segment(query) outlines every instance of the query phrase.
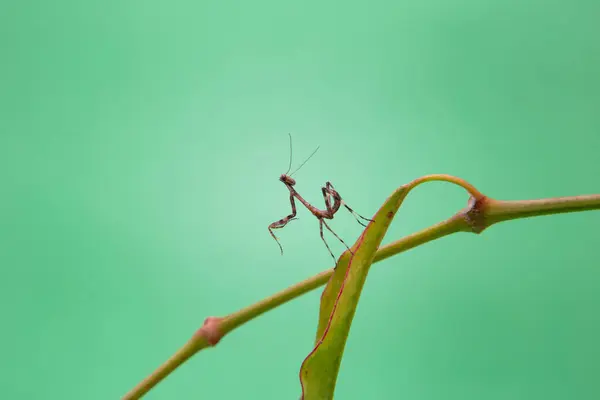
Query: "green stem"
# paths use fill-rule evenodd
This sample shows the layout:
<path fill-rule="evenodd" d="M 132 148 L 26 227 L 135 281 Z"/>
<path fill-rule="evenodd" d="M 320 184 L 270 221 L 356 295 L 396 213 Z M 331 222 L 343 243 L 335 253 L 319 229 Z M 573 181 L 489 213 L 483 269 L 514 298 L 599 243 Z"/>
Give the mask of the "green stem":
<path fill-rule="evenodd" d="M 468 226 L 461 214 L 456 215 L 444 221 L 417 232 L 404 237 L 401 239 L 380 247 L 375 255 L 373 263 L 379 262 L 392 256 L 429 242 L 446 236 L 454 233 L 466 230 Z"/>
<path fill-rule="evenodd" d="M 501 201 L 485 197 L 469 184 L 458 178 L 439 175 L 420 178 L 416 181 L 445 180 L 461 185 L 470 192 L 474 201 L 471 206 L 462 210 L 449 219 L 412 234 L 379 248 L 374 259 L 375 263 L 418 246 L 456 232 L 473 231 L 477 233 L 496 223 L 515 219 L 554 214 L 600 209 L 600 195 L 592 195 L 518 201 Z M 213 326 L 204 325 L 180 350 L 125 396 L 123 400 L 131 400 L 140 398 L 175 369 L 196 353 L 211 346 L 205 335 L 213 336 L 212 345 L 216 344 L 221 337 L 262 314 L 325 284 L 333 273 L 333 269 L 329 269 L 277 293 L 267 298 L 220 319 L 215 323 L 213 318 Z M 484 226 L 475 231 L 469 221 L 470 216 L 474 213 L 481 216 Z"/>
<path fill-rule="evenodd" d="M 487 226 L 489 226 L 495 223 L 509 220 L 554 214 L 574 212 L 599 209 L 600 195 L 581 195 L 583 196 L 562 197 L 545 199 L 512 201 L 505 201 L 490 199 L 487 200 L 485 213 Z"/>
<path fill-rule="evenodd" d="M 123 400 L 128 400 L 139 399 L 154 387 L 158 383 L 195 354 L 204 348 L 209 347 L 207 340 L 199 335 L 195 335 L 190 340 L 165 362 L 157 369 L 123 397 Z"/>

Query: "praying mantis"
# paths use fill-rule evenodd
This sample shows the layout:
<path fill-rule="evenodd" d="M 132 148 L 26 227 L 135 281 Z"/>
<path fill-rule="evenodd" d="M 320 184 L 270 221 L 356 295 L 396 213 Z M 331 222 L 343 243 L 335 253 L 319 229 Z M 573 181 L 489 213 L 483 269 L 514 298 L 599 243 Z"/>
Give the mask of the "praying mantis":
<path fill-rule="evenodd" d="M 280 229 L 286 226 L 288 222 L 296 219 L 296 208 L 295 199 L 302 203 L 319 221 L 320 231 L 320 235 L 325 245 L 335 262 L 336 259 L 325 239 L 323 233 L 323 225 L 352 253 L 348 246 L 329 226 L 325 220 L 332 220 L 342 205 L 352 214 L 358 223 L 365 227 L 367 226 L 359 219 L 371 222 L 373 221 L 358 214 L 343 201 L 340 195 L 329 181 L 322 188 L 322 192 L 326 208 L 325 210 L 318 209 L 303 198 L 294 188 L 296 182 L 292 177 L 317 151 L 319 147 L 295 170 L 290 174 L 292 162 L 292 140 L 290 135 L 290 161 L 288 169 L 286 173 L 280 175 L 279 180 L 286 186 L 290 193 L 290 200 L 292 211 L 289 215 L 281 219 L 270 224 L 268 227 L 269 232 L 278 244 L 283 256 L 283 249 L 280 242 L 273 232 L 273 229 Z"/>

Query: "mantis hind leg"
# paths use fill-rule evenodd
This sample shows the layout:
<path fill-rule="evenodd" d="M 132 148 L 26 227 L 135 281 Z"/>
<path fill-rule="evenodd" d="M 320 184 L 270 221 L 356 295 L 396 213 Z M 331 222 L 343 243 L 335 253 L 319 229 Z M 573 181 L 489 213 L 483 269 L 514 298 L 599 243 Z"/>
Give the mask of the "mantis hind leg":
<path fill-rule="evenodd" d="M 335 264 L 337 265 L 337 261 L 334 255 L 326 241 L 323 234 L 323 226 L 324 224 L 323 219 L 319 219 L 320 229 L 320 235 L 324 243 L 327 248 L 333 259 Z"/>
<path fill-rule="evenodd" d="M 323 226 L 324 226 L 339 240 L 341 241 L 351 254 L 355 254 L 352 251 L 344 241 L 330 228 L 324 220 L 323 218 L 319 218 L 320 228 L 320 235 L 327 248 L 331 255 L 334 260 L 334 262 L 337 267 L 337 260 L 334 255 L 326 241 L 323 234 Z"/>
<path fill-rule="evenodd" d="M 365 227 L 367 227 L 367 225 L 366 225 L 357 218 L 360 218 L 366 221 L 373 222 L 374 222 L 374 220 L 367 218 L 364 217 L 357 213 L 351 208 L 342 200 L 341 202 L 344 207 L 352 214 L 358 223 Z"/>

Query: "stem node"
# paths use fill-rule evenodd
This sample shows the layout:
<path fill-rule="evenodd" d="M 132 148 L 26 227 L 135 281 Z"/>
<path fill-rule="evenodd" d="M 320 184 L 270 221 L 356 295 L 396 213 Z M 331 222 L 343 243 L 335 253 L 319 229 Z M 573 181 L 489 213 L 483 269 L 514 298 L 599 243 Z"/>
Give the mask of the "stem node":
<path fill-rule="evenodd" d="M 220 328 L 221 322 L 224 319 L 220 317 L 209 317 L 204 320 L 203 326 L 198 329 L 194 335 L 194 338 L 203 337 L 210 346 L 215 346 L 222 339 L 223 335 Z"/>
<path fill-rule="evenodd" d="M 484 209 L 486 204 L 489 200 L 489 198 L 485 196 L 478 197 L 480 198 L 470 197 L 469 199 L 467 208 L 463 212 L 463 217 L 465 221 L 470 228 L 472 233 L 478 234 L 482 233 L 489 225 L 487 225 L 486 220 Z"/>

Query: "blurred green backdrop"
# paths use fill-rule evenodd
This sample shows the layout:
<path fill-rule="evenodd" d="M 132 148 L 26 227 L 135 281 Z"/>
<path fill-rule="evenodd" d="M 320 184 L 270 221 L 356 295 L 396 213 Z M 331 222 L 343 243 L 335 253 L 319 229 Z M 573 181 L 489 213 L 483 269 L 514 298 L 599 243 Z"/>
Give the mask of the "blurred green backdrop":
<path fill-rule="evenodd" d="M 330 256 L 319 238 L 317 221 L 305 210 L 279 234 L 286 254 L 282 255 L 265 227 L 289 212 L 288 192 L 277 178 L 288 166 L 288 131 L 293 134 L 296 165 L 319 144 L 322 150 L 297 174 L 299 192 L 322 207 L 321 186 L 329 179 L 355 211 L 371 216 L 394 188 L 426 173 L 450 173 L 466 179 L 490 196 L 508 200 L 599 193 L 600 105 L 600 3 L 596 1 L 466 1 L 416 0 L 359 2 L 203 1 L 102 1 L 3 2 L 0 8 L 0 174 L 1 360 L 0 397 L 7 399 L 118 399 L 182 345 L 207 316 L 230 313 L 331 266 Z M 369 277 L 345 352 L 336 397 L 342 399 L 600 399 L 600 270 L 599 213 L 591 212 L 504 223 L 478 236 L 460 233 L 377 264 Z M 312 346 L 320 291 L 315 291 L 235 331 L 215 348 L 199 355 L 150 393 L 147 399 L 295 399 L 300 395 L 298 367 Z M 465 193 L 451 185 L 433 182 L 408 197 L 385 241 L 389 242 L 449 216 L 467 203 Z M 361 230 L 349 214 L 341 211 L 331 226 L 350 243 Z M 337 255 L 344 247 L 329 236 Z"/>

